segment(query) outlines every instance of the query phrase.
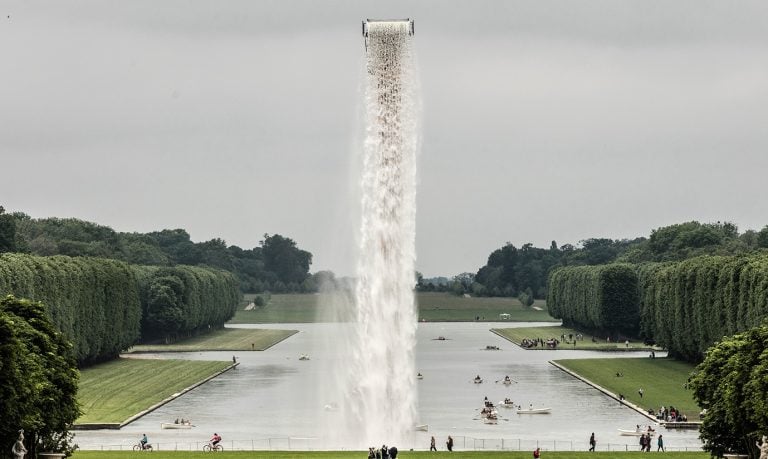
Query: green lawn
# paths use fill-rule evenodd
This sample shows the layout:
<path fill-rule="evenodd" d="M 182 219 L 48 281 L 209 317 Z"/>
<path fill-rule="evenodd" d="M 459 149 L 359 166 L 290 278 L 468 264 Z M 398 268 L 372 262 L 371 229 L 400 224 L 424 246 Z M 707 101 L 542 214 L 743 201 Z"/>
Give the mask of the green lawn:
<path fill-rule="evenodd" d="M 84 413 L 76 423 L 119 423 L 182 390 L 198 383 L 230 366 L 233 362 L 150 359 L 135 359 L 122 358 L 102 364 L 82 370 L 78 394 L 78 400 L 82 407 Z"/>
<path fill-rule="evenodd" d="M 596 337 L 594 342 L 592 341 L 593 335 L 584 334 L 583 340 L 577 340 L 574 347 L 572 339 L 570 344 L 566 343 L 561 340 L 561 335 L 565 335 L 567 340 L 569 334 L 577 335 L 578 331 L 570 328 L 559 326 L 555 327 L 532 327 L 501 329 L 494 329 L 492 330 L 501 336 L 519 345 L 523 339 L 541 338 L 545 341 L 550 338 L 555 338 L 561 341 L 558 348 L 563 349 L 591 350 L 612 351 L 625 351 L 652 350 L 652 348 L 643 344 L 641 341 L 629 341 L 628 345 L 624 342 L 619 343 L 609 342 L 603 337 Z M 530 349 L 547 349 L 540 346 Z"/>
<path fill-rule="evenodd" d="M 480 321 L 499 321 L 501 313 L 510 314 L 510 321 L 557 321 L 548 314 L 544 300 L 537 300 L 531 308 L 524 308 L 516 298 L 480 298 L 458 296 L 448 293 L 422 292 L 417 294 L 420 321 L 475 321 L 478 316 Z M 349 320 L 353 315 L 350 296 L 340 294 L 273 294 L 266 306 L 249 311 L 240 308 L 229 324 L 246 323 L 309 323 L 321 321 Z M 244 299 L 249 302 L 257 295 L 247 294 Z M 334 306 L 340 306 L 341 313 L 335 314 Z"/>
<path fill-rule="evenodd" d="M 645 409 L 651 408 L 657 410 L 662 406 L 674 406 L 687 416 L 690 421 L 698 421 L 700 409 L 693 399 L 691 392 L 684 387 L 690 374 L 695 367 L 691 364 L 667 358 L 608 358 L 604 359 L 578 359 L 556 360 L 555 362 L 600 386 L 616 394 L 623 394 L 627 400 Z M 643 389 L 643 398 L 638 393 L 639 388 Z M 617 377 L 617 372 L 623 376 Z"/>
<path fill-rule="evenodd" d="M 169 345 L 135 345 L 127 352 L 190 352 L 213 351 L 262 351 L 287 338 L 298 332 L 297 330 L 238 329 L 225 328 Z"/>
<path fill-rule="evenodd" d="M 240 459 L 362 459 L 368 456 L 366 451 L 227 451 L 223 455 Z M 656 458 L 673 459 L 710 459 L 710 454 L 703 452 L 661 452 L 652 454 L 637 452 L 554 452 L 542 451 L 541 458 L 546 459 L 596 458 L 601 459 L 638 459 L 649 456 Z M 445 451 L 434 452 L 416 451 L 398 451 L 398 459 L 418 458 L 443 459 L 480 459 L 484 458 L 499 459 L 530 459 L 533 453 L 529 451 L 456 451 L 449 453 Z M 138 452 L 81 451 L 77 451 L 72 457 L 76 459 L 146 459 L 146 453 Z M 151 459 L 178 459 L 210 457 L 214 453 L 192 452 L 173 452 L 155 451 L 150 454 Z"/>

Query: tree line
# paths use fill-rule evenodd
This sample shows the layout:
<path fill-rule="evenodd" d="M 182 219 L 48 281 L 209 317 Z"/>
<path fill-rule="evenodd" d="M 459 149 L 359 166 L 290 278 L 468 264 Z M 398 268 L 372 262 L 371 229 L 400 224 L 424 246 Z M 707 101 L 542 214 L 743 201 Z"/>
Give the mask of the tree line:
<path fill-rule="evenodd" d="M 228 271 L 238 279 L 241 291 L 250 293 L 273 292 L 316 292 L 319 286 L 317 279 L 309 274 L 312 257 L 310 252 L 300 249 L 292 239 L 276 234 L 265 234 L 257 247 L 245 249 L 229 244 L 219 238 L 197 243 L 192 241 L 188 232 L 183 229 L 167 229 L 146 233 L 133 233 L 117 232 L 109 227 L 73 218 L 51 218 L 35 219 L 21 212 L 7 214 L 0 206 L 0 253 L 9 252 L 25 253 L 42 256 L 64 255 L 74 257 L 84 256 L 114 259 L 137 265 L 164 266 L 184 265 L 210 267 Z"/>
<path fill-rule="evenodd" d="M 751 253 L 762 248 L 768 248 L 768 225 L 759 231 L 749 230 L 739 233 L 737 226 L 729 222 L 703 223 L 692 221 L 654 229 L 649 236 L 629 239 L 591 238 L 580 241 L 577 245 L 567 244 L 558 246 L 557 241 L 552 241 L 549 248 L 538 248 L 529 243 L 518 248 L 509 242 L 490 254 L 486 263 L 475 273 L 462 273 L 450 279 L 417 277 L 417 290 L 422 291 L 446 291 L 461 295 L 519 297 L 522 301 L 528 297 L 547 298 L 549 273 L 555 268 L 572 266 L 593 266 L 611 263 L 633 263 L 679 261 L 703 255 L 735 255 Z"/>
<path fill-rule="evenodd" d="M 181 266 L 159 268 L 130 265 L 120 261 L 101 258 L 57 256 L 45 257 L 12 253 L 0 255 L 0 296 L 11 294 L 43 303 L 54 324 L 73 345 L 73 353 L 79 364 L 84 365 L 111 359 L 140 340 L 164 339 L 168 341 L 212 328 L 220 327 L 233 316 L 241 297 L 234 275 L 224 271 L 208 268 Z"/>

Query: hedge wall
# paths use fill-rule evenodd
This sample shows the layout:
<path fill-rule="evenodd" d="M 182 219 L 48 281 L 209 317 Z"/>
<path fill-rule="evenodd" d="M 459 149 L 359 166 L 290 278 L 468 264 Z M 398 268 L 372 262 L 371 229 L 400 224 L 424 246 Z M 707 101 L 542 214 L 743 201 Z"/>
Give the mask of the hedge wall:
<path fill-rule="evenodd" d="M 617 333 L 632 335 L 637 334 L 639 308 L 638 303 L 638 278 L 634 265 L 624 264 L 605 265 L 558 268 L 551 272 L 549 279 L 547 306 L 552 316 L 563 320 L 564 325 L 573 326 L 590 330 L 600 330 L 612 334 Z"/>
<path fill-rule="evenodd" d="M 134 273 L 127 264 L 115 260 L 81 257 L 73 258 L 64 256 L 42 257 L 19 254 L 2 254 L 0 258 L 0 296 L 11 294 L 43 303 L 53 322 L 74 346 L 75 358 L 82 364 L 113 358 L 121 351 L 135 343 L 139 336 L 141 309 L 138 293 L 138 286 Z"/>

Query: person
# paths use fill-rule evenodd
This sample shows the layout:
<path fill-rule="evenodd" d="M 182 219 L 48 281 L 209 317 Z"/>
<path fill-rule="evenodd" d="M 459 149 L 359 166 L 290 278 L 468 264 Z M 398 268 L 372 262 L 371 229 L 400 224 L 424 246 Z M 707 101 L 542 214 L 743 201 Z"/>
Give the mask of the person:
<path fill-rule="evenodd" d="M 430 451 L 437 451 L 436 446 L 436 441 L 434 436 L 432 436 L 430 442 Z"/>
<path fill-rule="evenodd" d="M 537 447 L 536 450 L 533 451 L 533 458 L 537 459 L 540 458 L 540 448 Z"/>
<path fill-rule="evenodd" d="M 762 437 L 762 443 L 760 443 L 756 442 L 757 447 L 758 446 L 760 453 L 759 459 L 768 459 L 768 438 L 764 434 Z"/>
<path fill-rule="evenodd" d="M 454 443 L 452 438 L 449 434 L 447 441 L 447 448 L 449 452 L 452 452 L 453 445 Z"/>
<path fill-rule="evenodd" d="M 644 392 L 642 388 L 640 388 L 638 389 L 638 393 L 640 397 L 640 398 L 644 398 L 643 397 Z"/>
<path fill-rule="evenodd" d="M 373 447 L 369 447 L 369 450 L 368 459 L 375 459 L 376 457 L 375 451 Z"/>
<path fill-rule="evenodd" d="M 596 441 L 594 432 L 590 435 L 589 444 L 590 446 L 589 451 L 593 452 L 595 449 Z"/>
<path fill-rule="evenodd" d="M 16 459 L 23 459 L 28 451 L 25 447 L 23 443 L 24 440 L 23 429 L 19 431 L 19 435 L 17 439 L 12 448 L 12 452 L 15 458 Z"/>
<path fill-rule="evenodd" d="M 212 438 L 210 440 L 211 445 L 215 447 L 222 439 L 222 438 L 218 433 L 214 433 Z"/>
<path fill-rule="evenodd" d="M 389 455 L 388 450 L 389 452 L 387 445 L 383 444 L 380 451 L 381 451 L 381 455 L 382 459 L 389 459 Z"/>
<path fill-rule="evenodd" d="M 390 459 L 396 459 L 397 457 L 398 451 L 396 447 L 395 446 L 391 446 L 388 451 Z"/>
<path fill-rule="evenodd" d="M 663 435 L 659 435 L 658 439 L 657 440 L 657 452 L 660 451 L 664 452 L 665 451 L 663 439 Z"/>
<path fill-rule="evenodd" d="M 143 435 L 140 441 L 142 450 L 147 448 L 148 440 L 148 438 L 146 434 L 143 434 Z"/>

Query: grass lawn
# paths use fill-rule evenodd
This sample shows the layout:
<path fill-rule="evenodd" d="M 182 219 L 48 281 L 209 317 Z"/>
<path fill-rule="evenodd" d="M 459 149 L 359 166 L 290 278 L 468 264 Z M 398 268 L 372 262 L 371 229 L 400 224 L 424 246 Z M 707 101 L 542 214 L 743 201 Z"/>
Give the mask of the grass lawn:
<path fill-rule="evenodd" d="M 254 451 L 250 452 L 240 451 L 226 451 L 223 455 L 240 459 L 362 459 L 367 457 L 367 451 Z M 647 454 L 639 452 L 554 452 L 542 451 L 541 458 L 546 459 L 596 458 L 601 459 L 638 459 L 650 456 L 667 459 L 709 459 L 710 455 L 705 452 L 672 452 Z M 443 459 L 479 459 L 483 458 L 514 459 L 530 459 L 533 453 L 529 451 L 456 451 L 449 453 L 445 451 L 432 452 L 418 451 L 398 451 L 398 459 L 418 458 Z M 72 457 L 74 459 L 146 459 L 146 453 L 138 452 L 81 451 L 76 451 Z M 210 457 L 212 453 L 194 452 L 173 452 L 155 451 L 150 454 L 152 459 L 177 459 Z"/>
<path fill-rule="evenodd" d="M 580 332 L 576 330 L 560 326 L 554 327 L 534 327 L 499 329 L 492 330 L 505 338 L 519 345 L 523 339 L 541 338 L 545 341 L 550 338 L 555 338 L 561 341 L 559 349 L 595 350 L 608 351 L 623 351 L 652 350 L 652 348 L 643 344 L 641 341 L 630 341 L 628 346 L 625 342 L 618 343 L 608 342 L 603 338 L 595 337 L 595 342 L 592 341 L 592 335 L 584 334 L 584 339 L 576 341 L 576 345 L 564 343 L 561 339 L 561 335 L 565 335 L 567 340 L 569 334 L 575 335 Z M 535 350 L 547 349 L 540 346 L 531 349 Z"/>
<path fill-rule="evenodd" d="M 122 358 L 82 370 L 78 393 L 78 400 L 82 407 L 84 413 L 76 423 L 119 423 L 180 391 L 205 379 L 230 366 L 232 362 L 177 360 L 143 359 L 131 359 Z"/>
<path fill-rule="evenodd" d="M 687 416 L 690 421 L 698 421 L 700 409 L 694 401 L 691 392 L 684 387 L 690 374 L 695 367 L 691 364 L 666 358 L 608 358 L 606 359 L 578 359 L 556 360 L 555 362 L 616 394 L 623 394 L 628 401 L 646 409 L 651 408 L 656 411 L 662 406 L 674 406 Z M 641 387 L 644 391 L 642 399 L 637 392 Z M 617 372 L 624 376 L 617 377 Z"/>
<path fill-rule="evenodd" d="M 298 332 L 297 330 L 238 329 L 229 329 L 225 328 L 169 345 L 135 345 L 127 352 L 190 352 L 213 351 L 262 351 L 287 338 Z"/>
<path fill-rule="evenodd" d="M 465 298 L 448 293 L 422 292 L 417 294 L 417 299 L 420 321 L 475 321 L 477 316 L 482 321 L 498 321 L 502 313 L 510 314 L 510 321 L 547 321 L 558 322 L 547 313 L 545 300 L 536 300 L 532 308 L 524 308 L 516 298 Z M 245 323 L 310 323 L 318 321 L 318 317 L 333 317 L 331 304 L 343 304 L 346 308 L 341 317 L 351 317 L 351 299 L 342 295 L 320 294 L 273 294 L 266 306 L 249 311 L 240 308 L 229 322 L 230 324 Z M 256 295 L 248 294 L 244 297 L 249 303 Z"/>

